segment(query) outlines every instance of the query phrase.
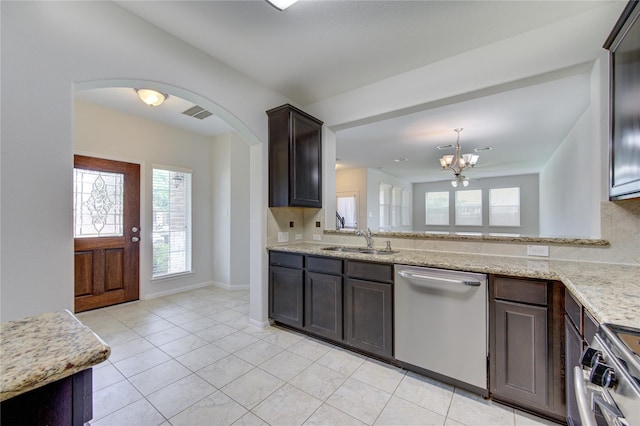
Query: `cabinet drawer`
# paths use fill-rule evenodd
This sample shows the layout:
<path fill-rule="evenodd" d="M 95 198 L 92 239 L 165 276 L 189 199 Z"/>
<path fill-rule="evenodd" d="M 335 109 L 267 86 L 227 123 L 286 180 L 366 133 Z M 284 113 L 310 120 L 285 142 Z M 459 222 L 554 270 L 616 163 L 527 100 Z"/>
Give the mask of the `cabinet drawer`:
<path fill-rule="evenodd" d="M 271 251 L 270 254 L 270 264 L 273 265 L 301 269 L 303 268 L 303 255 L 294 253 L 288 253 Z"/>
<path fill-rule="evenodd" d="M 547 306 L 547 285 L 546 281 L 539 281 L 509 278 L 494 278 L 494 285 L 495 298 L 517 302 L 541 305 Z"/>
<path fill-rule="evenodd" d="M 346 275 L 350 277 L 381 282 L 392 283 L 393 281 L 393 265 L 364 262 L 354 261 L 348 260 L 350 261 L 346 261 Z"/>
<path fill-rule="evenodd" d="M 307 256 L 307 271 L 324 273 L 329 274 L 338 275 L 342 275 L 342 261 L 341 259 Z"/>
<path fill-rule="evenodd" d="M 565 290 L 565 311 L 573 324 L 581 333 L 582 331 L 582 307 L 574 298 L 568 290 Z"/>
<path fill-rule="evenodd" d="M 592 318 L 590 314 L 584 311 L 584 315 L 583 319 L 584 323 L 584 331 L 583 332 L 585 342 L 591 343 L 598 328 L 598 322 Z"/>

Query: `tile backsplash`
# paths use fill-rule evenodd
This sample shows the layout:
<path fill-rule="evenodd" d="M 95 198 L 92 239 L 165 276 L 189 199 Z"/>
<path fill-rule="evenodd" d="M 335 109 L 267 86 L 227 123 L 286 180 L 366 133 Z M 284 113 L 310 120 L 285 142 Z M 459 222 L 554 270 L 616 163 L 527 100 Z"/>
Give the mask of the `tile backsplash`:
<path fill-rule="evenodd" d="M 549 259 L 575 260 L 640 265 L 640 198 L 613 202 L 605 201 L 601 202 L 601 238 L 609 241 L 610 245 L 606 247 L 550 245 Z M 289 242 L 318 242 L 313 235 L 319 235 L 322 242 L 332 244 L 359 245 L 365 242 L 359 237 L 348 235 L 329 235 L 321 233 L 325 229 L 323 209 L 283 208 L 268 208 L 267 233 L 268 246 L 278 244 L 278 232 L 289 232 Z M 412 249 L 475 253 L 509 256 L 526 256 L 526 244 L 516 243 L 432 240 L 426 239 L 390 238 L 392 247 L 399 249 Z M 387 238 L 374 238 L 375 247 L 384 247 Z M 302 240 L 295 240 L 295 235 L 302 235 Z M 320 222 L 320 227 L 316 227 L 316 222 Z M 292 221 L 294 226 L 290 227 Z"/>

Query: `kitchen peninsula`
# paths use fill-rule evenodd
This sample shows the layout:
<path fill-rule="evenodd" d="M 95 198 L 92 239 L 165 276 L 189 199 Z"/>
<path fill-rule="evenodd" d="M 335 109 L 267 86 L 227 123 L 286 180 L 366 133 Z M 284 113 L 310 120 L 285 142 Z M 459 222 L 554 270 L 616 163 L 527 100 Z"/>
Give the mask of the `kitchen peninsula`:
<path fill-rule="evenodd" d="M 640 327 L 640 295 L 635 281 L 640 274 L 640 267 L 633 265 L 557 260 L 546 260 L 518 257 L 402 249 L 398 253 L 387 255 L 375 255 L 355 253 L 336 252 L 324 249 L 329 245 L 309 243 L 296 243 L 285 245 L 273 245 L 268 248 L 273 250 L 370 261 L 382 263 L 432 267 L 453 270 L 494 274 L 527 278 L 561 281 L 571 293 L 593 316 L 600 323 L 608 322 L 633 327 Z"/>
<path fill-rule="evenodd" d="M 110 347 L 90 329 L 79 322 L 73 314 L 67 310 L 57 312 L 47 313 L 18 320 L 2 323 L 0 327 L 0 398 L 3 424 L 58 424 L 81 425 L 92 419 L 92 367 L 106 360 L 110 354 Z"/>

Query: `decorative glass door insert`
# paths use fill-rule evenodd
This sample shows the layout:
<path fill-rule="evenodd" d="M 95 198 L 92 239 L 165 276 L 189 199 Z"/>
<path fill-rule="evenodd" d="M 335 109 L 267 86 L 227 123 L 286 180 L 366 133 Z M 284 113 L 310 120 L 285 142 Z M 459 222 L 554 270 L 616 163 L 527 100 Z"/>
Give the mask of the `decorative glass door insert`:
<path fill-rule="evenodd" d="M 74 168 L 74 238 L 112 237 L 123 236 L 123 210 L 124 174 Z"/>

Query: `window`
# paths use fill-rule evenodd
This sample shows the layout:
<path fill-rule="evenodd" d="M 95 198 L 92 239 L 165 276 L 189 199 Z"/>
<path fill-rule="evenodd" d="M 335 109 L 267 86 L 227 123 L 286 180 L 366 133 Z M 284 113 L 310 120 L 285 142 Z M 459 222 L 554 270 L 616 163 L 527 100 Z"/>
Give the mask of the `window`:
<path fill-rule="evenodd" d="M 461 190 L 455 192 L 455 220 L 457 225 L 482 226 L 482 190 Z"/>
<path fill-rule="evenodd" d="M 182 273 L 191 272 L 191 182 L 192 174 L 190 170 L 186 170 L 162 166 L 153 166 L 152 201 L 153 227 L 152 231 L 153 245 L 153 265 L 152 272 L 153 278 Z"/>
<path fill-rule="evenodd" d="M 392 186 L 380 183 L 379 188 L 379 197 L 380 217 L 379 228 L 382 230 L 390 228 L 391 204 L 391 187 Z"/>
<path fill-rule="evenodd" d="M 520 187 L 513 187 L 511 188 L 502 188 L 490 189 L 489 198 L 489 226 L 520 226 Z"/>
<path fill-rule="evenodd" d="M 403 189 L 399 187 L 392 187 L 391 208 L 391 225 L 394 230 L 400 228 L 401 224 L 402 205 L 403 197 L 402 198 Z"/>
<path fill-rule="evenodd" d="M 402 195 L 402 227 L 411 229 L 412 225 L 412 192 L 405 189 Z"/>
<path fill-rule="evenodd" d="M 74 204 L 74 238 L 86 238 L 123 236 L 123 212 L 124 174 L 74 168 L 74 190 L 73 194 Z"/>
<path fill-rule="evenodd" d="M 425 202 L 426 218 L 425 225 L 449 225 L 449 191 L 444 191 L 442 192 L 427 192 L 425 196 Z"/>
<path fill-rule="evenodd" d="M 357 229 L 357 192 L 350 193 L 346 192 L 337 194 L 337 201 L 338 229 L 342 228 Z"/>

